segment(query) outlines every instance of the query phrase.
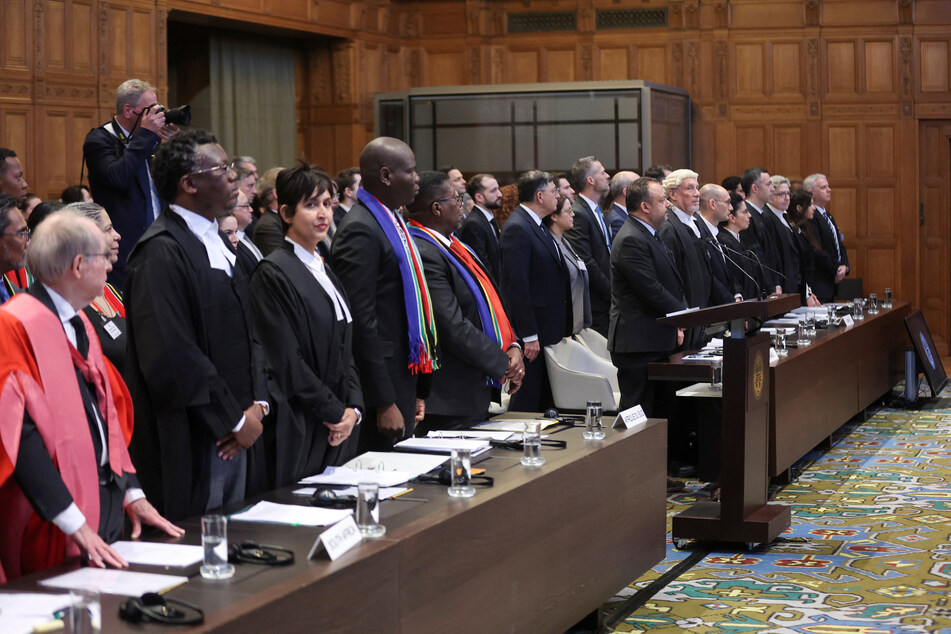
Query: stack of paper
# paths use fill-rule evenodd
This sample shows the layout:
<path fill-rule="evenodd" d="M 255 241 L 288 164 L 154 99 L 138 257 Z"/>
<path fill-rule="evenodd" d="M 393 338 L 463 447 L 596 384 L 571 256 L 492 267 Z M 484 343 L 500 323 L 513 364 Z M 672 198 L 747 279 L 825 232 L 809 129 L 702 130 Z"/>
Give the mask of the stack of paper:
<path fill-rule="evenodd" d="M 521 438 L 512 432 L 502 431 L 466 430 L 458 431 L 438 430 L 428 432 L 427 437 L 432 438 L 460 438 L 505 441 Z"/>
<path fill-rule="evenodd" d="M 104 569 L 89 567 L 39 581 L 39 585 L 67 589 L 95 589 L 102 594 L 129 596 L 138 596 L 151 592 L 161 593 L 189 581 L 187 577 L 109 569 Z"/>
<path fill-rule="evenodd" d="M 408 453 L 376 452 L 371 451 L 357 456 L 342 466 L 355 470 L 384 471 L 398 471 L 410 473 L 414 477 L 433 470 L 448 461 L 449 457 L 445 455 L 428 455 Z M 400 484 L 395 482 L 390 485 Z"/>
<path fill-rule="evenodd" d="M 393 487 L 407 482 L 418 474 L 401 471 L 384 471 L 356 470 L 345 467 L 328 467 L 324 473 L 303 478 L 299 483 L 303 484 L 355 486 L 362 483 L 375 483 L 381 487 Z"/>
<path fill-rule="evenodd" d="M 12 592 L 8 593 L 0 593 L 0 630 L 6 634 L 31 634 L 36 626 L 40 626 L 53 620 L 53 614 L 67 608 L 71 605 L 71 597 L 66 594 L 48 594 Z"/>
<path fill-rule="evenodd" d="M 490 441 L 478 439 L 446 438 L 427 438 L 411 438 L 400 442 L 395 445 L 396 450 L 427 453 L 444 454 L 450 454 L 453 449 L 468 449 L 473 457 L 477 456 L 490 450 Z"/>
<path fill-rule="evenodd" d="M 525 429 L 525 422 L 539 422 L 543 430 L 559 422 L 555 419 L 537 418 L 539 419 L 514 419 L 492 420 L 479 423 L 473 426 L 476 429 L 482 431 L 488 430 L 503 431 L 521 434 Z"/>
<path fill-rule="evenodd" d="M 263 501 L 244 511 L 231 515 L 229 519 L 244 521 L 295 525 L 296 526 L 326 526 L 337 522 L 353 512 L 351 509 L 334 509 L 294 505 L 280 504 Z"/>
<path fill-rule="evenodd" d="M 198 545 L 171 544 L 146 542 L 119 541 L 111 545 L 128 563 L 153 566 L 186 567 L 203 561 L 203 548 Z"/>

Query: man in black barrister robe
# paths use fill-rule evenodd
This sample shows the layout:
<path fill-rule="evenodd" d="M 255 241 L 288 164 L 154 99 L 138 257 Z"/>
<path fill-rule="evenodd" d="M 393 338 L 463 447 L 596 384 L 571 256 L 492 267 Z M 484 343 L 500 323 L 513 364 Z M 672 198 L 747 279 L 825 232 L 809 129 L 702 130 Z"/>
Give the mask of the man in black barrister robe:
<path fill-rule="evenodd" d="M 248 482 L 258 484 L 264 475 L 263 464 L 246 450 L 252 447 L 262 430 L 261 420 L 268 411 L 260 353 L 252 345 L 252 325 L 247 297 L 247 281 L 232 249 L 222 239 L 214 219 L 234 206 L 237 199 L 236 176 L 228 157 L 212 135 L 198 129 L 176 134 L 160 147 L 153 162 L 153 175 L 161 197 L 172 202 L 145 233 L 129 257 L 125 290 L 131 387 L 136 415 L 135 428 L 130 448 L 144 491 L 162 513 L 173 521 L 245 499 Z"/>

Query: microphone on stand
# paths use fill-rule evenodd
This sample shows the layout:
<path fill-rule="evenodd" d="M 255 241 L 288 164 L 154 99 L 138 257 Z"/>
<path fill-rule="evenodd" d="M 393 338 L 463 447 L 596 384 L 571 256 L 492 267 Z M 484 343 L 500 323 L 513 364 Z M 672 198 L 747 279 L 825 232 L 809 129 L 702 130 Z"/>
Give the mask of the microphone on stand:
<path fill-rule="evenodd" d="M 712 243 L 719 248 L 720 251 L 724 258 L 728 261 L 755 284 L 756 286 L 762 290 L 762 285 L 740 265 L 724 252 L 724 249 L 743 255 L 727 246 L 720 243 L 713 238 L 706 238 L 705 241 Z"/>

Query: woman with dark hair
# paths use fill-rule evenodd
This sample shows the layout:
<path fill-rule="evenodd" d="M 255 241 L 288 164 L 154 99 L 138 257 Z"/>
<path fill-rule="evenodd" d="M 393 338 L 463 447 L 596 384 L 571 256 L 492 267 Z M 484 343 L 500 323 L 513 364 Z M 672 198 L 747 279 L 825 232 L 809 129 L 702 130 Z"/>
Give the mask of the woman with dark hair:
<path fill-rule="evenodd" d="M 724 255 L 730 262 L 727 270 L 734 287 L 738 282 L 743 299 L 759 299 L 763 285 L 762 276 L 754 259 L 745 254 L 746 248 L 741 245 L 739 234 L 750 226 L 751 220 L 751 212 L 744 202 L 744 198 L 735 192 L 730 192 L 730 199 L 731 210 L 726 221 L 721 222 L 719 226 L 721 230 L 717 235 L 717 239 L 723 247 Z"/>
<path fill-rule="evenodd" d="M 555 212 L 543 218 L 543 222 L 551 231 L 553 235 L 568 269 L 570 280 L 572 315 L 572 335 L 576 334 L 585 328 L 590 327 L 592 322 L 588 274 L 585 265 L 564 237 L 565 232 L 574 226 L 574 213 L 571 208 L 571 201 L 563 195 L 559 195 Z"/>
<path fill-rule="evenodd" d="M 94 202 L 89 188 L 85 185 L 79 184 L 67 187 L 61 192 L 60 201 L 65 205 L 83 202 Z"/>
<path fill-rule="evenodd" d="M 285 410 L 276 412 L 276 424 L 265 429 L 265 444 L 274 487 L 290 484 L 305 476 L 322 472 L 325 467 L 342 464 L 355 454 L 363 404 L 360 384 L 352 355 L 353 321 L 343 288 L 324 263 L 317 249 L 326 235 L 332 221 L 331 180 L 327 175 L 302 165 L 280 171 L 276 181 L 279 213 L 284 233 L 284 242 L 259 263 L 250 280 L 251 307 L 261 341 L 282 398 L 276 398 L 278 411 L 286 400 Z"/>
<path fill-rule="evenodd" d="M 800 288 L 800 295 L 806 305 L 815 307 L 822 305 L 812 291 L 814 280 L 818 278 L 830 278 L 835 276 L 836 266 L 826 252 L 822 250 L 819 242 L 814 233 L 813 225 L 810 221 L 813 217 L 815 210 L 812 200 L 812 193 L 800 189 L 792 194 L 787 213 L 789 221 L 797 235 L 797 243 L 800 254 L 800 266 L 802 282 Z"/>
<path fill-rule="evenodd" d="M 93 326 L 100 341 L 103 353 L 113 364 L 125 378 L 127 326 L 123 301 L 119 292 L 111 284 L 107 283 L 89 306 L 83 309 Z M 119 243 L 122 237 L 115 229 L 107 212 L 102 206 L 92 202 L 80 202 L 67 205 L 63 208 L 91 219 L 106 236 L 109 250 L 109 261 L 114 264 L 118 259 Z"/>

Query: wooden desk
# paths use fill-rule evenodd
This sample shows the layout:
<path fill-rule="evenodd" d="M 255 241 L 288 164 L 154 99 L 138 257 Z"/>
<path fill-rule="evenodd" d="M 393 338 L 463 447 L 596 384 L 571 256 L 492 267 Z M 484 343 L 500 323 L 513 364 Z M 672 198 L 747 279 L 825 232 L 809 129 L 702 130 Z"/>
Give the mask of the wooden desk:
<path fill-rule="evenodd" d="M 818 330 L 812 346 L 790 349 L 789 354 L 770 367 L 769 456 L 768 470 L 770 477 L 788 476 L 788 469 L 800 458 L 826 439 L 843 424 L 893 388 L 901 377 L 904 350 L 910 346 L 903 320 L 912 312 L 909 303 L 898 303 L 891 309 L 884 309 L 877 315 L 866 315 L 865 319 L 852 326 Z M 710 379 L 708 364 L 684 362 L 682 358 L 688 351 L 669 356 L 669 361 L 649 364 L 650 379 L 698 382 Z"/>
<path fill-rule="evenodd" d="M 249 632 L 381 631 L 392 632 L 563 632 L 665 557 L 666 420 L 653 420 L 640 432 L 606 430 L 608 438 L 598 443 L 584 443 L 579 427 L 553 435 L 568 442 L 567 450 L 542 449 L 547 464 L 535 470 L 520 466 L 520 453 L 496 449 L 482 464 L 495 479 L 494 488 L 479 488 L 475 498 L 451 501 L 445 487 L 413 483 L 412 497 L 428 498 L 429 502 L 384 501 L 381 520 L 388 528 L 385 538 L 364 543 L 337 560 L 303 560 L 319 530 L 231 521 L 228 539 L 284 545 L 296 552 L 297 562 L 281 569 L 239 564 L 233 580 L 213 583 L 196 576 L 168 595 L 201 605 L 207 620 L 196 631 Z M 120 597 L 103 596 L 103 631 L 169 631 L 159 625 L 133 626 L 117 620 Z M 64 571 L 58 570 L 18 580 L 4 589 L 29 589 L 37 579 Z M 186 521 L 185 543 L 200 543 L 198 521 Z M 284 488 L 266 497 L 281 502 L 301 501 Z"/>

